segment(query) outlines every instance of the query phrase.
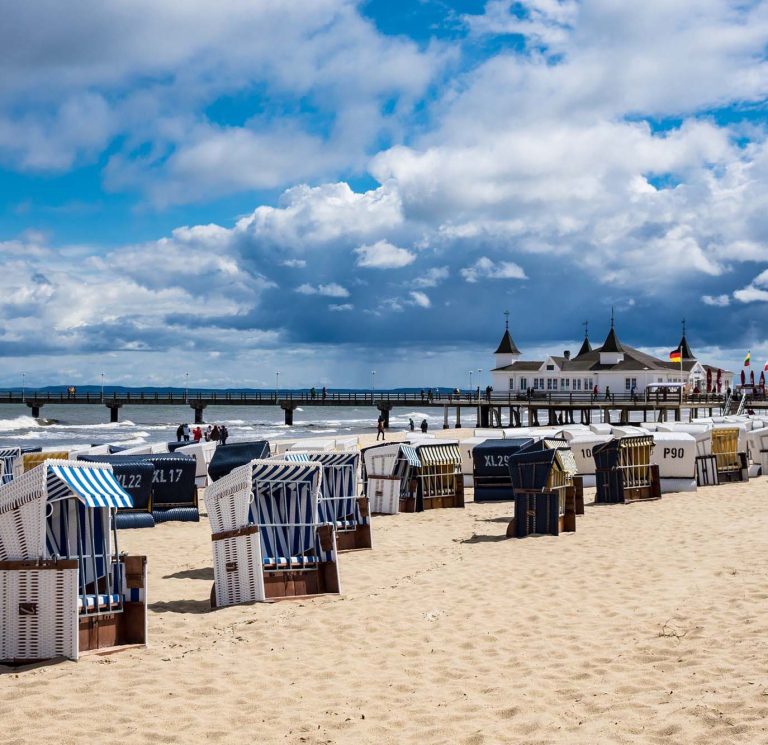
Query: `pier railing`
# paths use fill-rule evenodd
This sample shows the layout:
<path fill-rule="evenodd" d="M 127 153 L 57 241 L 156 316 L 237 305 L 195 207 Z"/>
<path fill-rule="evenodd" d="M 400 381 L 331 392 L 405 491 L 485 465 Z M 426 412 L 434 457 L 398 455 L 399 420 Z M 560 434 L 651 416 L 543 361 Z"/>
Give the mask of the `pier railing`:
<path fill-rule="evenodd" d="M 72 393 L 29 390 L 0 392 L 0 403 L 85 404 L 123 405 L 128 404 L 172 404 L 275 405 L 283 403 L 318 405 L 390 404 L 459 405 L 477 404 L 539 406 L 563 404 L 572 405 L 599 406 L 620 404 L 637 406 L 672 405 L 704 405 L 721 406 L 725 398 L 723 394 L 681 394 L 676 391 L 665 393 L 633 394 L 629 392 L 611 393 L 536 391 L 532 393 L 470 391 L 450 392 L 425 390 L 416 392 L 359 391 L 351 392 L 273 391 L 269 392 L 174 391 L 132 392 L 98 392 Z M 765 400 L 765 395 L 748 396 L 747 405 L 753 400 Z"/>

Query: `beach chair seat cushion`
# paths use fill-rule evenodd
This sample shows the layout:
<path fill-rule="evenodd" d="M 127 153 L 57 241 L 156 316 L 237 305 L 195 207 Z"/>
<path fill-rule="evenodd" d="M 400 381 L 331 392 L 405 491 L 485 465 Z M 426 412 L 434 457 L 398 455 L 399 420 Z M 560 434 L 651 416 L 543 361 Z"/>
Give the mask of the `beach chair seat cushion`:
<path fill-rule="evenodd" d="M 87 594 L 78 596 L 78 609 L 81 610 L 85 609 L 90 610 L 110 608 L 110 605 L 117 609 L 120 605 L 120 596 L 117 594 L 106 595 L 108 594 Z"/>
<path fill-rule="evenodd" d="M 263 557 L 263 563 L 265 567 L 290 568 L 303 568 L 316 566 L 318 562 L 317 556 L 295 556 L 287 557 L 279 556 L 277 557 Z"/>

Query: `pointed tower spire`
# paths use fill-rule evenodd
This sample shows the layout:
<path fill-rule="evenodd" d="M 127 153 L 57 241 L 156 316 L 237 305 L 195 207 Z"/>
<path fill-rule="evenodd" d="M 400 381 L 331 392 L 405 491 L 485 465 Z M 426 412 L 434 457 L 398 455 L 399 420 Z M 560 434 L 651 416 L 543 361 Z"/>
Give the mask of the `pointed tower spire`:
<path fill-rule="evenodd" d="M 677 349 L 680 349 L 682 360 L 687 360 L 696 359 L 687 341 L 686 336 L 686 322 L 684 318 L 682 320 L 682 336 Z"/>
<path fill-rule="evenodd" d="M 509 332 L 509 311 L 505 311 L 505 331 L 500 342 L 495 354 L 512 354 L 519 355 L 520 351 L 513 340 Z"/>
<path fill-rule="evenodd" d="M 576 356 L 578 357 L 593 350 L 589 341 L 588 332 L 588 327 L 589 323 L 587 319 L 582 324 L 585 328 L 584 340 Z"/>
<path fill-rule="evenodd" d="M 623 354 L 624 350 L 619 341 L 614 328 L 614 309 L 612 305 L 611 312 L 611 324 L 609 333 L 601 349 L 601 352 L 606 353 L 619 353 Z"/>

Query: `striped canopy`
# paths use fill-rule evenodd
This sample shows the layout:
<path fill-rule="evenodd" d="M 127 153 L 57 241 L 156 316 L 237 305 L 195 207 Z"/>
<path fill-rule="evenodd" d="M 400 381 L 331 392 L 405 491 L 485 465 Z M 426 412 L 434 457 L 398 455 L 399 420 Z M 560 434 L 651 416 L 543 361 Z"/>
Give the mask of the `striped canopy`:
<path fill-rule="evenodd" d="M 460 469 L 461 463 L 461 456 L 458 444 L 433 444 L 417 446 L 416 450 L 423 466 L 436 465 L 444 465 L 449 463 L 456 464 Z"/>
<path fill-rule="evenodd" d="M 416 467 L 421 467 L 421 462 L 417 453 L 415 449 L 412 445 L 406 444 L 402 444 L 400 447 L 400 451 L 410 465 Z"/>
<path fill-rule="evenodd" d="M 47 481 L 48 501 L 54 501 L 68 497 L 71 492 L 87 506 L 93 508 L 128 508 L 133 507 L 133 500 L 129 493 L 125 491 L 116 479 L 111 470 L 100 468 L 48 465 Z"/>

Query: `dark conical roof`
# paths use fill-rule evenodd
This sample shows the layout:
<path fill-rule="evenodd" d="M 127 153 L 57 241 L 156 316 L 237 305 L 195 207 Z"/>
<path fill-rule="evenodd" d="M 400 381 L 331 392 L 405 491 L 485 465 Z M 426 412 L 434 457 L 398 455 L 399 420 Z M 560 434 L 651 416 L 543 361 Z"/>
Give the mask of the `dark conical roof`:
<path fill-rule="evenodd" d="M 624 349 L 619 341 L 612 324 L 608 335 L 603 345 L 600 350 L 602 352 L 610 352 L 623 353 Z"/>
<path fill-rule="evenodd" d="M 585 336 L 584 340 L 576 356 L 577 357 L 592 351 L 592 347 L 589 341 L 588 337 Z"/>
<path fill-rule="evenodd" d="M 687 341 L 685 334 L 684 333 L 679 344 L 677 349 L 680 349 L 682 359 L 696 359 Z"/>
<path fill-rule="evenodd" d="M 508 329 L 506 329 L 499 345 L 495 353 L 496 354 L 520 354 L 520 351 L 512 339 Z"/>

